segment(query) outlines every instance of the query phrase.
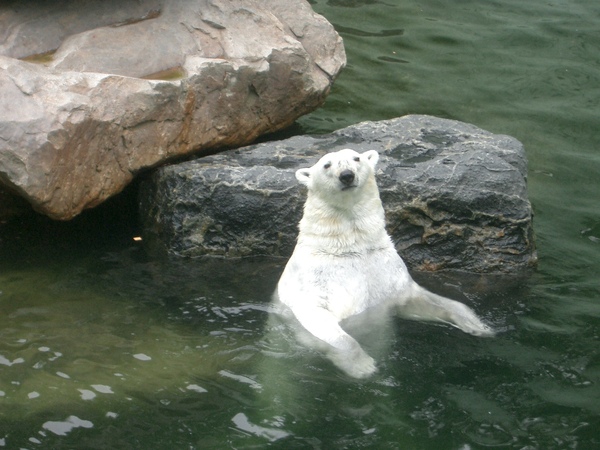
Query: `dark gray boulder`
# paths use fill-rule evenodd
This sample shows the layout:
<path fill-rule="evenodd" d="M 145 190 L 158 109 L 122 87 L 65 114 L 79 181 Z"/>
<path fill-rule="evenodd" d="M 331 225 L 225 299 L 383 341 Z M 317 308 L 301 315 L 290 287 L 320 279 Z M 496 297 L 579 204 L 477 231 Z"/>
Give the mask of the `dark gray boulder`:
<path fill-rule="evenodd" d="M 452 269 L 483 273 L 509 273 L 536 266 L 536 257 L 532 224 L 532 211 L 526 190 L 527 162 L 522 144 L 512 137 L 493 134 L 468 124 L 434 117 L 413 115 L 380 122 L 365 122 L 322 136 L 297 136 L 285 140 L 260 144 L 158 169 L 143 182 L 140 192 L 141 215 L 147 241 L 164 251 L 184 256 L 219 255 L 232 257 L 258 255 L 289 256 L 294 246 L 305 193 L 293 174 L 298 168 L 311 166 L 322 154 L 348 147 L 360 151 L 375 149 L 381 153 L 377 176 L 389 230 L 398 251 L 412 270 L 427 271 Z"/>

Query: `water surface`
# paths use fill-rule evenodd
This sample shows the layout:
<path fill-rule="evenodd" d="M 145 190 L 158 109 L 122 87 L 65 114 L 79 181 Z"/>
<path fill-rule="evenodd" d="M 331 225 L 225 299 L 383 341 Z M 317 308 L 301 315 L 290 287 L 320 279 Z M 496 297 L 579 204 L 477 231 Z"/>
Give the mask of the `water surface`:
<path fill-rule="evenodd" d="M 600 447 L 600 296 L 599 123 L 600 111 L 600 3 L 593 1 L 501 1 L 319 0 L 311 3 L 334 24 L 344 38 L 349 62 L 323 108 L 297 122 L 297 132 L 322 133 L 361 121 L 386 119 L 414 112 L 467 121 L 490 131 L 512 135 L 524 142 L 529 160 L 529 191 L 535 214 L 540 269 L 528 279 L 476 277 L 463 274 L 421 275 L 418 280 L 435 291 L 468 303 L 502 332 L 494 339 L 477 339 L 448 327 L 395 319 L 388 330 L 365 330 L 361 340 L 377 360 L 379 372 L 369 380 L 357 382 L 344 376 L 319 355 L 301 347 L 268 321 L 269 296 L 286 261 L 268 259 L 245 261 L 159 259 L 146 253 L 142 244 L 132 239 L 137 233 L 134 214 L 122 216 L 136 204 L 125 197 L 69 224 L 52 224 L 42 219 L 20 221 L 0 227 L 0 448 L 272 448 L 523 449 L 591 449 Z"/>

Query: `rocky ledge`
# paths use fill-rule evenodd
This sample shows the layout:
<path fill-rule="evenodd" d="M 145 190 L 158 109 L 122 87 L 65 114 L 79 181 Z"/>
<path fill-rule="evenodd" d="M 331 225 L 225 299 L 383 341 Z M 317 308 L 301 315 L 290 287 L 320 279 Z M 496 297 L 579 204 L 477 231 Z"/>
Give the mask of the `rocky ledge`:
<path fill-rule="evenodd" d="M 140 208 L 146 239 L 154 248 L 184 256 L 219 255 L 233 257 L 256 255 L 290 256 L 294 246 L 306 193 L 293 176 L 298 168 L 311 166 L 325 153 L 349 147 L 359 151 L 374 149 L 381 154 L 377 176 L 389 230 L 398 251 L 411 269 L 421 271 L 451 269 L 482 273 L 511 273 L 535 266 L 536 258 L 532 224 L 532 210 L 527 194 L 527 162 L 522 144 L 512 137 L 493 134 L 468 124 L 434 117 L 413 115 L 386 121 L 361 123 L 323 136 L 298 136 L 285 140 L 260 144 L 157 169 L 143 182 L 140 191 Z"/>
<path fill-rule="evenodd" d="M 121 191 L 140 170 L 188 153 L 249 144 L 258 136 L 287 126 L 300 116 L 316 109 L 324 100 L 346 60 L 341 38 L 324 18 L 313 12 L 306 0 L 84 0 L 32 1 L 6 0 L 0 6 L 0 216 L 9 209 L 5 200 L 12 193 L 24 197 L 37 211 L 63 221 Z"/>

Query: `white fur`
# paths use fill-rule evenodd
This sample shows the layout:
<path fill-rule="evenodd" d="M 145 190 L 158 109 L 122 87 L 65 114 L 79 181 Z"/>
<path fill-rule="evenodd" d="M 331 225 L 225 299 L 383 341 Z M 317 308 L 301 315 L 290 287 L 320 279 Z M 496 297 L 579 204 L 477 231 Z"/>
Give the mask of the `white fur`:
<path fill-rule="evenodd" d="M 474 335 L 483 336 L 493 335 L 493 331 L 481 321 L 471 309 L 463 304 L 426 291 L 413 281 L 385 229 L 385 217 L 375 178 L 375 166 L 380 156 L 374 149 L 360 154 L 349 148 L 323 156 L 314 166 L 296 171 L 296 178 L 309 189 L 296 247 L 278 283 L 275 298 L 288 307 L 304 329 L 310 333 L 334 364 L 351 376 L 358 378 L 369 376 L 376 370 L 374 361 L 340 325 L 343 320 L 362 313 L 377 306 L 393 307 L 404 316 L 420 319 L 446 322 Z"/>

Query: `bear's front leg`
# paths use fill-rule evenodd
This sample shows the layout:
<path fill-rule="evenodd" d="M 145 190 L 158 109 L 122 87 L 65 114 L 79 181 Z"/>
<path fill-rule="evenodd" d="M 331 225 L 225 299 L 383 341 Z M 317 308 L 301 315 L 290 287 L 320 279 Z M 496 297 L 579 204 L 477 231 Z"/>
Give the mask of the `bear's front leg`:
<path fill-rule="evenodd" d="M 367 354 L 362 348 L 358 342 L 348 335 L 346 335 L 351 341 L 344 345 L 344 350 L 332 345 L 327 353 L 327 357 L 339 368 L 349 376 L 360 379 L 369 377 L 377 371 L 374 359 Z"/>
<path fill-rule="evenodd" d="M 354 378 L 364 378 L 373 374 L 376 370 L 375 361 L 362 348 L 359 343 L 342 329 L 336 317 L 328 310 L 322 307 L 302 307 L 292 308 L 292 311 L 299 322 L 309 333 L 321 341 L 326 344 L 326 355 L 334 364 L 348 375 Z"/>

